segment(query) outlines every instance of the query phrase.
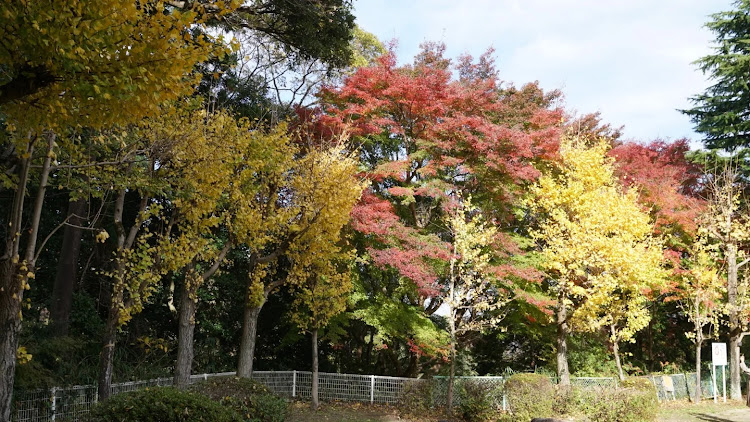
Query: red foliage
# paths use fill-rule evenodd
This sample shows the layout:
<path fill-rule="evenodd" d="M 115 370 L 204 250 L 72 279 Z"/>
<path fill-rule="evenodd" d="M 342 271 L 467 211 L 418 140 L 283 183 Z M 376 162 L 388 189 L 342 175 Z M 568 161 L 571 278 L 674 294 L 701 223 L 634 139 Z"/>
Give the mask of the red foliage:
<path fill-rule="evenodd" d="M 355 136 L 354 143 L 359 146 L 373 186 L 352 212 L 353 228 L 376 241 L 368 249 L 376 264 L 391 266 L 416 283 L 425 298 L 439 291 L 431 260 L 449 260 L 449 247 L 439 236 L 440 217 L 448 203 L 447 197 L 456 191 L 479 192 L 497 211 L 496 222 L 509 217 L 502 213 L 521 186 L 539 176 L 532 163 L 556 156 L 564 111 L 556 105 L 560 92 L 544 93 L 536 83 L 525 85 L 519 89 L 512 86 L 503 87 L 497 76 L 491 50 L 475 61 L 469 56 L 462 56 L 455 67 L 457 79 L 453 77 L 451 61 L 443 56 L 445 46 L 433 43 L 424 45 L 413 65 L 398 66 L 393 52 L 383 55 L 374 66 L 359 69 L 345 80 L 341 87 L 326 87 L 320 94 L 323 114 L 319 119 L 331 133 L 349 132 Z M 521 276 L 520 270 L 505 269 L 503 274 Z"/>
<path fill-rule="evenodd" d="M 687 140 L 683 139 L 671 143 L 658 140 L 646 145 L 634 143 L 624 143 L 614 148 L 610 154 L 616 158 L 618 175 L 626 187 L 638 186 L 641 202 L 650 208 L 656 217 L 657 228 L 661 230 L 676 226 L 687 234 L 692 235 L 696 230 L 696 219 L 706 204 L 699 197 L 699 181 L 702 171 L 700 167 L 687 161 L 685 154 L 689 149 Z"/>

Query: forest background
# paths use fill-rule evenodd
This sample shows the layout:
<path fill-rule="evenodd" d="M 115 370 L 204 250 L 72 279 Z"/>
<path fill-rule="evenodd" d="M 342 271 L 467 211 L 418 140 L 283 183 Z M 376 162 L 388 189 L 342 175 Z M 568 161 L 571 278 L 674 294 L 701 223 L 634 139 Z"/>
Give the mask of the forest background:
<path fill-rule="evenodd" d="M 156 1 L 129 5 L 114 1 L 65 1 L 52 6 L 35 2 L 4 2 L 0 11 L 0 25 L 10 30 L 0 49 L 0 166 L 0 232 L 5 244 L 0 262 L 0 417 L 9 412 L 12 389 L 97 383 L 104 398 L 112 381 L 173 375 L 178 386 L 194 372 L 306 369 L 314 364 L 322 371 L 403 376 L 499 374 L 509 371 L 545 371 L 562 377 L 688 371 L 711 337 L 731 343 L 733 397 L 739 393 L 740 336 L 747 324 L 745 121 L 749 101 L 742 94 L 748 27 L 736 23 L 750 8 L 744 1 L 708 22 L 717 39 L 716 51 L 698 62 L 717 84 L 693 98 L 695 107 L 686 111 L 704 137 L 705 150 L 690 151 L 688 140 L 629 142 L 597 113 L 579 114 L 566 109 L 562 92 L 502 80 L 491 49 L 478 57 L 447 58 L 443 43 L 425 42 L 409 65 L 396 57 L 395 47 L 356 27 L 351 3 L 343 0 L 234 2 L 228 1 Z"/>

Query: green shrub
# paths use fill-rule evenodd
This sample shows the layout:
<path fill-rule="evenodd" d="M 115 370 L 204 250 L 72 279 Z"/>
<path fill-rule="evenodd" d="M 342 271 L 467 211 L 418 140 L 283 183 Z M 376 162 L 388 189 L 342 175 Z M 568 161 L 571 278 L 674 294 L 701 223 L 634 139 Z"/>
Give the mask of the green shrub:
<path fill-rule="evenodd" d="M 492 420 L 496 415 L 497 411 L 495 399 L 497 396 L 502 394 L 502 389 L 497 386 L 472 380 L 461 380 L 456 384 L 459 402 L 459 409 L 464 419 L 469 422 L 482 422 Z"/>
<path fill-rule="evenodd" d="M 288 403 L 283 399 L 271 393 L 263 384 L 249 379 L 234 377 L 222 377 L 207 380 L 190 386 L 190 390 L 208 397 L 219 402 L 223 405 L 229 407 L 242 416 L 244 420 L 254 422 L 283 422 L 288 412 Z"/>
<path fill-rule="evenodd" d="M 199 422 L 239 422 L 243 420 L 236 412 L 198 394 L 182 391 L 169 387 L 156 387 L 125 393 L 118 394 L 93 406 L 86 420 L 90 422 Z"/>
<path fill-rule="evenodd" d="M 526 422 L 534 418 L 548 418 L 554 416 L 555 398 L 555 390 L 549 378 L 545 376 L 537 374 L 517 374 L 510 377 L 505 384 L 505 390 L 508 403 L 512 416 L 513 420 Z"/>
<path fill-rule="evenodd" d="M 584 412 L 591 420 L 601 422 L 642 422 L 655 421 L 658 410 L 658 405 L 655 392 L 643 389 L 633 388 L 603 389 L 598 388 L 591 391 L 587 396 Z"/>
<path fill-rule="evenodd" d="M 645 378 L 633 377 L 629 377 L 619 383 L 622 388 L 634 388 L 640 390 L 653 392 L 654 396 L 656 393 L 656 389 L 653 383 L 649 379 Z"/>
<path fill-rule="evenodd" d="M 580 415 L 585 414 L 584 408 L 585 408 L 586 397 L 587 391 L 581 387 L 570 385 L 564 386 L 559 384 L 556 388 L 555 401 L 553 407 L 554 413 L 558 415 Z"/>
<path fill-rule="evenodd" d="M 402 393 L 399 398 L 398 406 L 405 412 L 411 414 L 416 414 L 430 410 L 433 406 L 433 395 L 435 387 L 435 381 L 431 379 L 429 380 L 418 380 L 406 383 Z"/>

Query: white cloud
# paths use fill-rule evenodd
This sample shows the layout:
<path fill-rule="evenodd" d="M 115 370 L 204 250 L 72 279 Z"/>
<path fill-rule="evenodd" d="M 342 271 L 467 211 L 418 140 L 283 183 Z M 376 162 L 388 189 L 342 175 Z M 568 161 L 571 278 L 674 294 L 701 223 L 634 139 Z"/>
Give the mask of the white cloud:
<path fill-rule="evenodd" d="M 600 111 L 611 124 L 625 126 L 625 136 L 647 141 L 658 136 L 674 139 L 687 136 L 697 138 L 688 119 L 675 109 L 689 107 L 688 97 L 700 93 L 707 85 L 705 78 L 691 62 L 708 53 L 712 34 L 703 27 L 708 14 L 731 8 L 731 0 L 610 0 L 478 0 L 470 1 L 426 0 L 356 0 L 355 5 L 358 24 L 384 40 L 399 38 L 400 61 L 408 62 L 418 50 L 419 43 L 426 40 L 445 41 L 450 57 L 466 52 L 479 56 L 489 46 L 494 46 L 502 78 L 517 84 L 537 80 L 547 89 L 562 88 L 565 94 L 567 106 L 582 113 Z"/>

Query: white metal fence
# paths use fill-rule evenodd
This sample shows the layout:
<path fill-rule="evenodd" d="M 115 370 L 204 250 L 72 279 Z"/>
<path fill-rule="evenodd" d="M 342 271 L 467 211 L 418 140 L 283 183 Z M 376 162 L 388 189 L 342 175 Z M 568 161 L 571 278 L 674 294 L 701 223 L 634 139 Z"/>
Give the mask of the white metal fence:
<path fill-rule="evenodd" d="M 432 406 L 442 406 L 446 404 L 448 378 L 420 379 L 367 375 L 319 373 L 319 399 L 324 400 L 334 400 L 384 404 L 399 404 L 406 394 L 412 394 L 419 389 L 419 394 L 426 395 Z M 67 388 L 52 388 L 48 390 L 20 391 L 15 393 L 13 401 L 14 408 L 12 421 L 19 422 L 79 421 L 98 399 L 96 386 L 76 386 Z M 255 371 L 252 378 L 265 385 L 274 393 L 283 397 L 309 399 L 311 394 L 312 373 L 304 371 Z M 695 391 L 695 373 L 671 375 L 674 393 L 665 390 L 664 376 L 646 376 L 656 387 L 659 400 L 687 398 Z M 506 377 L 498 376 L 456 377 L 456 391 L 469 384 L 481 385 L 483 390 L 492 397 L 497 407 L 505 410 L 506 400 L 503 389 Z M 156 386 L 172 386 L 172 377 L 112 384 L 111 395 Z M 571 377 L 571 384 L 586 388 L 614 388 L 618 386 L 618 378 L 600 377 Z M 193 375 L 190 383 L 217 377 L 234 376 L 234 372 Z M 704 397 L 713 397 L 711 384 L 702 384 Z M 461 399 L 461 393 L 455 395 L 456 405 Z"/>

